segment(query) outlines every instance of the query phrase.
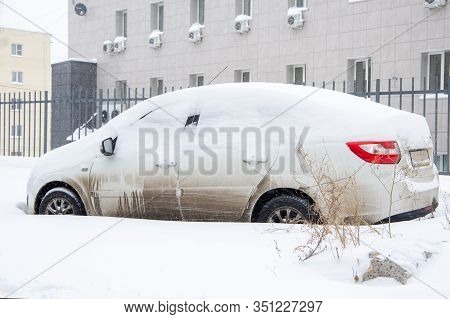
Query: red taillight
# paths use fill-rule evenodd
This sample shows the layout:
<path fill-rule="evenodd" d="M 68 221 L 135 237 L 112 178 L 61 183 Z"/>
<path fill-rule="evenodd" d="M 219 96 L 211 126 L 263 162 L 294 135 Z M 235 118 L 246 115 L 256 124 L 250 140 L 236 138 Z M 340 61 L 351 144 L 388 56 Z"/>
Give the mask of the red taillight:
<path fill-rule="evenodd" d="M 397 142 L 393 141 L 376 142 L 372 141 L 366 141 L 364 142 L 350 142 L 346 143 L 352 152 L 360 158 L 367 162 L 375 164 L 396 164 L 400 162 L 401 156 L 400 150 Z"/>

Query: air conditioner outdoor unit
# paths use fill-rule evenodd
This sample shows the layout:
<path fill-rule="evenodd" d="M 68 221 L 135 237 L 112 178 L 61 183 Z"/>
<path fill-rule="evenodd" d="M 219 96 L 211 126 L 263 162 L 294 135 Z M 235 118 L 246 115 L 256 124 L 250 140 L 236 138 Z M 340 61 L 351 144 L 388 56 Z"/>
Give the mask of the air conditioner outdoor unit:
<path fill-rule="evenodd" d="M 447 4 L 448 0 L 424 0 L 424 6 L 431 9 L 444 7 Z"/>
<path fill-rule="evenodd" d="M 114 39 L 114 52 L 116 53 L 120 53 L 124 51 L 125 51 L 126 47 L 126 43 L 127 39 L 125 37 L 119 36 Z"/>
<path fill-rule="evenodd" d="M 288 25 L 289 27 L 294 29 L 299 28 L 303 28 L 305 21 L 303 17 L 303 13 L 309 9 L 302 7 L 290 7 L 288 11 Z"/>
<path fill-rule="evenodd" d="M 149 46 L 155 49 L 160 48 L 162 44 L 161 37 L 163 33 L 159 30 L 153 30 L 149 37 Z"/>
<path fill-rule="evenodd" d="M 234 28 L 237 33 L 246 33 L 250 31 L 250 22 L 252 19 L 252 17 L 245 15 L 240 15 L 236 17 L 234 22 L 235 22 Z"/>
<path fill-rule="evenodd" d="M 198 23 L 194 23 L 190 28 L 188 32 L 188 37 L 190 42 L 196 43 L 201 41 L 203 37 L 202 30 L 204 27 L 204 25 Z"/>
<path fill-rule="evenodd" d="M 104 54 L 112 54 L 114 51 L 114 45 L 112 41 L 111 41 L 108 40 L 103 43 L 103 50 Z"/>

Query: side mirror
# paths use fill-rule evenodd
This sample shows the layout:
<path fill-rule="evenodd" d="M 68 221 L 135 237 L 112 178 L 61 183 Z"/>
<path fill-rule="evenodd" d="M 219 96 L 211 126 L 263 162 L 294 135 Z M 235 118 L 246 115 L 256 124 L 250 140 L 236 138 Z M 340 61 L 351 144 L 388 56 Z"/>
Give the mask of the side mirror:
<path fill-rule="evenodd" d="M 111 138 L 107 138 L 103 140 L 101 146 L 101 153 L 105 156 L 112 156 L 114 153 L 115 143 L 115 139 Z"/>

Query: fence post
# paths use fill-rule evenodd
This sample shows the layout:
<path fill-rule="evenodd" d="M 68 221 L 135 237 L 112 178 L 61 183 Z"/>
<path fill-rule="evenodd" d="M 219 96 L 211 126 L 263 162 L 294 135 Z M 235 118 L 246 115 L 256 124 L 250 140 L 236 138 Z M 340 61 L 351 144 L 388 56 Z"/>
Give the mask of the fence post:
<path fill-rule="evenodd" d="M 21 151 L 21 139 L 23 132 L 24 128 L 25 127 L 21 125 L 21 99 L 22 101 L 21 91 L 20 93 L 19 91 L 17 100 L 15 102 L 15 111 L 19 112 L 18 113 L 18 118 L 17 127 L 19 131 L 20 129 L 20 134 L 16 134 L 18 135 L 17 142 L 17 148 L 16 155 L 19 155 Z"/>
<path fill-rule="evenodd" d="M 379 103 L 380 103 L 380 92 L 381 88 L 380 79 L 377 79 L 376 82 L 376 102 Z"/>
<path fill-rule="evenodd" d="M 37 118 L 37 93 L 38 92 L 34 91 L 34 98 L 33 109 L 34 107 L 33 116 L 33 123 L 34 133 L 33 152 L 33 157 L 36 157 L 36 144 L 37 144 L 36 140 L 36 136 Z"/>
<path fill-rule="evenodd" d="M 434 156 L 434 160 L 436 163 L 437 159 L 438 139 L 438 95 L 439 89 L 436 85 L 435 94 L 435 133 Z M 441 169 L 439 166 L 439 170 L 441 171 Z"/>
<path fill-rule="evenodd" d="M 8 112 L 7 110 L 8 122 L 7 128 L 8 134 L 8 139 L 7 137 L 8 143 L 8 147 L 7 156 L 10 156 L 11 154 L 11 93 L 8 93 Z"/>
<path fill-rule="evenodd" d="M 426 81 L 426 77 L 424 77 L 423 86 L 423 116 L 426 117 L 426 100 L 427 96 L 426 89 L 427 85 Z"/>
<path fill-rule="evenodd" d="M 131 89 L 132 88 L 128 87 L 128 94 L 127 96 L 128 100 L 126 105 L 126 109 L 129 109 L 131 106 Z"/>
<path fill-rule="evenodd" d="M 16 151 L 16 138 L 17 134 L 16 119 L 15 103 L 16 99 L 16 93 L 13 93 L 13 98 L 12 102 L 10 98 L 9 102 L 10 104 L 10 110 L 12 105 L 13 109 L 13 124 L 12 129 L 13 127 L 13 133 L 12 138 L 13 142 L 12 153 L 10 149 L 10 156 L 13 155 Z M 8 113 L 11 114 L 11 112 Z"/>
<path fill-rule="evenodd" d="M 411 102 L 412 100 L 411 108 L 411 112 L 414 113 L 415 113 L 415 100 L 414 102 L 415 98 L 415 80 L 413 76 L 412 80 L 412 84 L 411 82 L 412 88 L 411 86 L 412 97 Z"/>
<path fill-rule="evenodd" d="M 23 125 L 22 134 L 22 153 L 21 151 L 22 156 L 25 156 L 26 145 L 26 135 L 27 131 L 26 116 L 26 92 L 23 92 L 23 103 L 21 103 L 21 109 L 23 104 L 22 121 Z"/>
<path fill-rule="evenodd" d="M 44 154 L 47 153 L 48 135 L 48 131 L 47 133 L 48 127 L 48 91 L 45 91 L 44 94 L 45 101 L 44 102 L 44 150 Z"/>
<path fill-rule="evenodd" d="M 400 99 L 399 104 L 399 109 L 402 110 L 403 108 L 403 78 L 400 78 L 400 88 L 399 101 Z"/>
<path fill-rule="evenodd" d="M 444 165 L 444 167 L 445 169 L 446 167 L 446 172 L 448 172 L 450 167 L 450 84 L 450 76 L 448 77 L 447 94 L 447 160 L 447 166 L 445 167 L 445 163 Z"/>
<path fill-rule="evenodd" d="M 96 113 L 97 111 L 97 119 L 96 124 L 98 130 L 102 125 L 103 121 L 103 89 L 100 89 L 99 92 L 99 98 Z M 96 99 L 94 99 L 95 101 L 95 103 L 97 103 Z"/>
<path fill-rule="evenodd" d="M 1 106 L 3 105 L 3 143 L 3 149 L 2 153 L 4 157 L 5 156 L 6 144 L 6 137 L 5 139 L 6 133 L 5 129 L 6 127 L 6 123 L 5 121 L 6 117 L 6 113 L 5 108 L 6 110 L 6 105 L 5 101 L 6 101 L 5 97 L 5 92 L 3 95 L 3 100 L 2 97 L 1 93 L 0 95 L 0 113 L 2 110 Z"/>
<path fill-rule="evenodd" d="M 2 111 L 2 107 L 3 103 L 2 99 L 2 95 L 0 94 L 0 125 L 2 123 L 3 118 L 1 113 Z M 3 145 L 1 141 L 0 142 L 0 146 L 2 146 L 4 150 L 4 144 Z M 2 149 L 0 147 L 0 154 L 2 153 Z M 1 131 L 0 133 L 0 137 L 2 137 Z M 0 130 L 1 129 L 1 125 L 0 126 Z"/>
<path fill-rule="evenodd" d="M 29 90 L 28 95 L 28 99 L 29 107 L 28 105 L 29 110 L 28 111 L 28 157 L 31 157 L 31 104 L 31 93 Z"/>

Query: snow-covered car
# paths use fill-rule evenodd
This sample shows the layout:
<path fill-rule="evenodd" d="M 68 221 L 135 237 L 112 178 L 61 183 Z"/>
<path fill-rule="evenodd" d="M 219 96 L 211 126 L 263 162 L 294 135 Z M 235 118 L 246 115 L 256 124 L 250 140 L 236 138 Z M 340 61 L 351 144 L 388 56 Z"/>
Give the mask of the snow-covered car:
<path fill-rule="evenodd" d="M 180 90 L 149 99 L 122 113 L 103 127 L 83 139 L 49 152 L 42 157 L 32 171 L 27 190 L 29 213 L 114 216 L 170 220 L 203 221 L 241 221 L 287 223 L 326 221 L 353 222 L 355 218 L 368 223 L 408 220 L 426 215 L 436 208 L 439 188 L 438 173 L 433 161 L 433 145 L 429 128 L 424 117 L 395 109 L 343 93 L 303 86 L 261 83 L 226 84 Z"/>

